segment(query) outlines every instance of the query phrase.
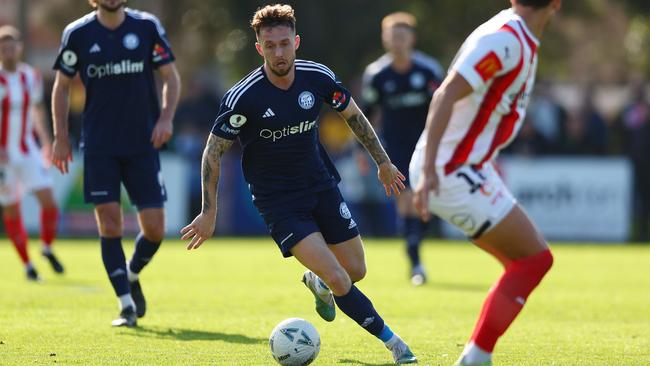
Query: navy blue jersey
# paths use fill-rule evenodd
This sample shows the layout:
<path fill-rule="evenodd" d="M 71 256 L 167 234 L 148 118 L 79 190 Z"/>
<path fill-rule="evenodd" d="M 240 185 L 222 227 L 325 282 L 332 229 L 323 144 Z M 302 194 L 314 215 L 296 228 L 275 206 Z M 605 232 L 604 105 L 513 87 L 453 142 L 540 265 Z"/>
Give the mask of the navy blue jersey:
<path fill-rule="evenodd" d="M 435 60 L 419 52 L 415 51 L 412 56 L 412 67 L 405 73 L 400 73 L 391 68 L 392 58 L 388 55 L 384 55 L 366 68 L 363 79 L 363 100 L 364 112 L 368 113 L 378 106 L 381 112 L 381 125 L 382 137 L 388 150 L 404 149 L 409 158 L 425 126 L 428 109 L 431 98 L 444 77 L 444 71 Z"/>
<path fill-rule="evenodd" d="M 242 157 L 243 172 L 257 206 L 264 207 L 286 201 L 306 193 L 323 191 L 334 187 L 341 179 L 319 140 L 318 127 L 321 106 L 325 103 L 338 111 L 344 110 L 350 102 L 350 94 L 337 80 L 333 72 L 323 65 L 311 61 L 295 60 L 295 80 L 288 90 L 279 89 L 269 81 L 262 66 L 256 69 L 229 90 L 222 99 L 219 113 L 211 133 L 229 140 L 239 138 L 243 148 Z"/>
<path fill-rule="evenodd" d="M 98 154 L 120 156 L 141 153 L 155 149 L 150 141 L 152 131 L 160 113 L 153 72 L 157 68 L 174 60 L 164 29 L 157 18 L 150 14 L 126 8 L 124 22 L 116 29 L 110 30 L 99 23 L 95 11 L 69 24 L 63 32 L 62 43 L 54 68 L 72 78 L 78 71 L 86 90 L 86 102 L 83 115 L 83 133 L 82 146 L 86 154 Z"/>

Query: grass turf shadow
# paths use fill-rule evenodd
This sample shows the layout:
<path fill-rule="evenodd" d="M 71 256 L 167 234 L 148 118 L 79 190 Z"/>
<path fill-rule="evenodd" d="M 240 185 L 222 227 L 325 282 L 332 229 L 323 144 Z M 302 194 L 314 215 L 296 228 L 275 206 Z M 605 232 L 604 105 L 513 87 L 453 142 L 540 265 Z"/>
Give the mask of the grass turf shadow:
<path fill-rule="evenodd" d="M 391 366 L 395 364 L 393 363 L 368 363 L 356 360 L 350 359 L 340 359 L 338 363 L 341 364 L 351 364 L 355 365 L 374 366 Z"/>
<path fill-rule="evenodd" d="M 254 338 L 239 334 L 233 334 L 218 332 L 177 328 L 162 328 L 137 326 L 137 327 L 133 328 L 133 331 L 126 334 L 137 336 L 164 339 L 171 339 L 183 341 L 194 341 L 198 340 L 211 341 L 220 341 L 229 343 L 248 344 L 262 344 L 268 342 L 268 339 L 258 338 Z"/>

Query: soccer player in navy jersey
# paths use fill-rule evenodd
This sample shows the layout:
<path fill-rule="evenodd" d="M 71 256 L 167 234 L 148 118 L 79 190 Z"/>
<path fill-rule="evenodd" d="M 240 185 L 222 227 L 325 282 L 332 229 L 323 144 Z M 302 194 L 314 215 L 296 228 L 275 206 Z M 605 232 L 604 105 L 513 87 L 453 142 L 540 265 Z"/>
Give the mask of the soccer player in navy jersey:
<path fill-rule="evenodd" d="M 63 32 L 62 44 L 54 67 L 57 71 L 52 100 L 54 124 L 53 164 L 64 174 L 68 172 L 68 164 L 72 158 L 68 132 L 69 89 L 74 77 L 78 72 L 86 89 L 86 102 L 83 116 L 84 190 L 86 202 L 94 204 L 104 266 L 121 305 L 120 317 L 111 323 L 115 326 L 135 326 L 139 317 L 145 316 L 146 304 L 137 274 L 150 262 L 164 238 L 164 202 L 166 193 L 161 177 L 158 151 L 172 136 L 172 121 L 178 100 L 180 80 L 164 29 L 156 17 L 147 13 L 125 8 L 126 0 L 88 0 L 96 10 L 68 25 Z M 122 246 L 122 215 L 120 203 L 120 184 L 124 184 L 131 201 L 136 207 L 141 232 L 137 237 L 133 255 L 127 265 Z M 161 107 L 158 102 L 153 70 L 158 70 L 163 82 Z"/>
<path fill-rule="evenodd" d="M 436 60 L 414 49 L 415 37 L 416 19 L 411 13 L 397 12 L 387 15 L 382 21 L 382 42 L 387 53 L 368 66 L 364 73 L 362 99 L 365 114 L 372 117 L 372 112 L 379 111 L 383 141 L 389 156 L 398 169 L 403 172 L 408 171 L 410 161 L 417 142 L 424 128 L 430 99 L 444 77 L 444 71 Z M 422 285 L 426 280 L 426 273 L 420 261 L 420 244 L 427 225 L 420 218 L 412 202 L 412 193 L 408 187 L 396 197 L 398 214 L 403 220 L 403 231 L 406 241 L 406 247 L 411 266 L 411 281 L 414 286 Z"/>
<path fill-rule="evenodd" d="M 354 284 L 366 275 L 363 245 L 356 225 L 337 187 L 340 177 L 318 139 L 318 116 L 323 103 L 327 103 L 345 118 L 349 126 L 377 164 L 378 176 L 388 195 L 397 194 L 404 188 L 404 177 L 391 162 L 368 121 L 330 69 L 318 63 L 296 59 L 296 50 L 300 44 L 300 37 L 296 35 L 294 11 L 289 5 L 270 5 L 256 11 L 251 24 L 257 36 L 256 50 L 264 59 L 264 65 L 254 70 L 226 93 L 221 102 L 221 108 L 203 154 L 202 169 L 203 200 L 202 211 L 191 224 L 182 229 L 183 239 L 189 240 L 188 249 L 196 249 L 214 233 L 217 209 L 217 187 L 220 174 L 220 158 L 238 137 L 243 147 L 242 165 L 245 178 L 249 184 L 254 203 L 267 224 L 271 235 L 285 257 L 293 256 L 308 269 L 303 276 L 303 282 L 314 294 L 319 315 L 328 322 L 335 318 L 335 305 L 366 330 L 384 342 L 397 364 L 413 363 L 417 361 L 407 345 L 386 325 L 369 300 Z"/>

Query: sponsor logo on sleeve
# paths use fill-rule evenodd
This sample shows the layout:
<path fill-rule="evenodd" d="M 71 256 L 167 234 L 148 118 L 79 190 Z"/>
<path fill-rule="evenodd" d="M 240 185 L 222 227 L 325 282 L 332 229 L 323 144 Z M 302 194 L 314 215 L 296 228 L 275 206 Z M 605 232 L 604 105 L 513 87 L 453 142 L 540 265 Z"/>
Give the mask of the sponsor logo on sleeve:
<path fill-rule="evenodd" d="M 164 47 L 159 44 L 155 44 L 154 47 L 152 54 L 153 58 L 153 62 L 158 62 L 166 60 L 170 58 L 170 55 Z"/>
<path fill-rule="evenodd" d="M 347 101 L 347 97 L 343 92 L 337 91 L 333 93 L 332 100 L 332 105 L 334 109 L 338 108 L 342 105 Z"/>
<path fill-rule="evenodd" d="M 220 128 L 222 131 L 228 134 L 233 135 L 238 135 L 240 131 L 241 130 L 236 130 L 229 127 L 228 126 L 227 124 L 222 124 Z"/>
<path fill-rule="evenodd" d="M 62 61 L 64 65 L 71 67 L 77 64 L 78 58 L 75 52 L 71 50 L 65 50 L 62 55 Z"/>
<path fill-rule="evenodd" d="M 247 119 L 245 116 L 238 114 L 234 114 L 230 117 L 229 122 L 229 124 L 234 128 L 238 128 L 242 126 L 246 123 Z"/>
<path fill-rule="evenodd" d="M 502 64 L 495 52 L 491 51 L 482 59 L 476 64 L 474 68 L 484 81 L 488 81 L 490 79 L 499 71 L 503 68 Z"/>

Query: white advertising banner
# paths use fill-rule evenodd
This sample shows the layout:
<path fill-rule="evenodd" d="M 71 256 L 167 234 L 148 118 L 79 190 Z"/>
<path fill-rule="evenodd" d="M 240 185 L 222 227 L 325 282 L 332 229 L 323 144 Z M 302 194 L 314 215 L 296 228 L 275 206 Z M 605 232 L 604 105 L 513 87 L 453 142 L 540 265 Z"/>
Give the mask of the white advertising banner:
<path fill-rule="evenodd" d="M 606 242 L 620 242 L 628 240 L 630 235 L 633 189 L 633 171 L 629 162 L 622 158 L 588 158 L 551 157 L 547 158 L 505 158 L 500 161 L 500 167 L 505 183 L 547 239 Z M 447 226 L 444 232 L 457 238 L 458 232 Z"/>
<path fill-rule="evenodd" d="M 84 205 L 84 210 L 74 210 L 69 208 L 70 201 L 75 197 L 82 199 L 83 194 L 82 190 L 83 160 L 82 156 L 76 156 L 67 175 L 63 175 L 53 168 L 49 169 L 54 182 L 54 196 L 59 205 L 63 210 L 60 231 L 66 235 L 73 237 L 78 234 L 87 235 L 96 231 L 91 205 Z M 161 153 L 161 163 L 163 179 L 167 194 L 167 201 L 165 202 L 166 228 L 168 235 L 178 235 L 180 228 L 187 224 L 189 189 L 187 165 L 183 159 L 173 154 Z M 38 202 L 32 194 L 25 196 L 22 205 L 22 212 L 26 228 L 31 234 L 38 235 L 40 228 L 40 219 Z M 134 214 L 127 211 L 125 215 L 125 231 L 137 230 Z M 124 192 L 122 203 L 124 207 L 129 198 Z M 74 216 L 75 220 L 74 224 L 69 216 Z"/>

